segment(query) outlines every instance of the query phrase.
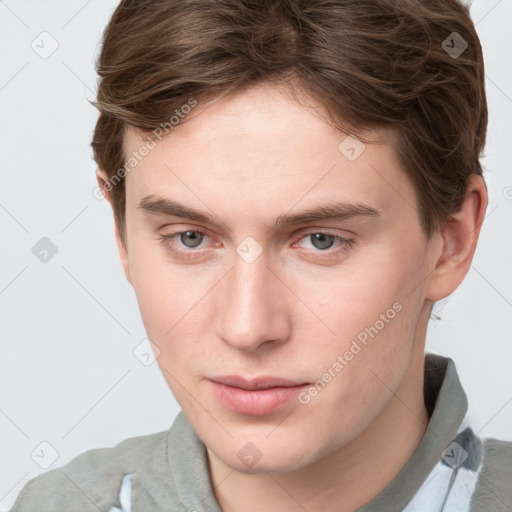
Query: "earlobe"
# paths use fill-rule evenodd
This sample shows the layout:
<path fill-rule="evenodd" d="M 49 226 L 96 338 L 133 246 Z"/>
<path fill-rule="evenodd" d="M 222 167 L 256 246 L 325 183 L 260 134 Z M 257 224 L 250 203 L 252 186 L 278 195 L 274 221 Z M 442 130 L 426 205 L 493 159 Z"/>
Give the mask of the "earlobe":
<path fill-rule="evenodd" d="M 456 290 L 467 274 L 471 265 L 476 248 L 487 205 L 487 191 L 483 178 L 473 173 L 468 179 L 465 198 L 459 210 L 452 215 L 439 234 L 442 240 L 434 269 L 427 280 L 426 298 L 432 301 L 442 300 Z"/>
<path fill-rule="evenodd" d="M 115 221 L 115 237 L 118 251 L 125 275 L 128 281 L 133 286 L 131 279 L 127 249 L 120 235 L 119 227 Z M 104 171 L 98 168 L 96 172 L 96 177 L 99 189 L 101 190 L 104 197 L 113 209 L 112 195 L 109 183 L 108 177 Z"/>

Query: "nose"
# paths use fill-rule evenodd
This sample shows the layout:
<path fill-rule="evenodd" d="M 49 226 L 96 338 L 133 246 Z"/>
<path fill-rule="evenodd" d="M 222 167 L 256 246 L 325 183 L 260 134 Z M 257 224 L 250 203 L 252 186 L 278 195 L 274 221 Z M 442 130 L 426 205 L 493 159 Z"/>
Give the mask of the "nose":
<path fill-rule="evenodd" d="M 287 306 L 286 287 L 271 268 L 267 264 L 263 254 L 250 264 L 236 254 L 233 268 L 221 283 L 220 302 L 217 311 L 217 336 L 232 347 L 240 351 L 252 352 L 262 345 L 270 346 L 284 342 L 290 335 L 290 320 Z"/>

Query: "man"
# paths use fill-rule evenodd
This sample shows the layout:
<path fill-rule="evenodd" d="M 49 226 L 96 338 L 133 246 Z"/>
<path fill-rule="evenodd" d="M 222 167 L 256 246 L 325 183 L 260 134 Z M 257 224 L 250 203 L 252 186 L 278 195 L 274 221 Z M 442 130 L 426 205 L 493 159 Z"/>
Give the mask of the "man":
<path fill-rule="evenodd" d="M 452 360 L 423 353 L 432 305 L 455 291 L 469 270 L 488 203 L 479 159 L 485 143 L 487 119 L 482 52 L 468 9 L 456 0 L 270 1 L 130 0 L 121 2 L 106 29 L 99 63 L 98 120 L 93 140 L 100 189 L 113 208 L 119 252 L 126 277 L 134 288 L 145 327 L 164 377 L 182 409 L 169 431 L 125 440 L 115 447 L 87 451 L 65 465 L 28 482 L 12 510 L 36 510 L 211 511 L 470 511 L 512 510 L 510 442 L 479 439 L 463 419 L 468 405 Z"/>

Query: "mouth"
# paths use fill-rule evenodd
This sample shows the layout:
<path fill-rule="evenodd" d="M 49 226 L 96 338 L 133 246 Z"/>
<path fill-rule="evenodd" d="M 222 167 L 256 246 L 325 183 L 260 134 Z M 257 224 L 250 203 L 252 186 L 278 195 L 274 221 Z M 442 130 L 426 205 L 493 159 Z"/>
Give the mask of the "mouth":
<path fill-rule="evenodd" d="M 298 394 L 311 383 L 296 381 L 270 376 L 254 378 L 249 380 L 239 376 L 220 376 L 209 379 L 213 394 L 217 400 L 230 410 L 242 414 L 256 416 L 262 416 L 270 414 L 282 408 L 297 398 Z"/>

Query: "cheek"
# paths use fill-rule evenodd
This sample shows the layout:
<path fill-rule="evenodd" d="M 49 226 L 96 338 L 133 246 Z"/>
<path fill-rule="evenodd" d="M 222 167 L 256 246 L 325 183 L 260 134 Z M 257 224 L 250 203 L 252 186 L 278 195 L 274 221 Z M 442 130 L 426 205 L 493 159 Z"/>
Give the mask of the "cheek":
<path fill-rule="evenodd" d="M 316 373 L 314 377 L 320 379 L 331 390 L 324 394 L 326 402 L 344 403 L 357 409 L 355 401 L 366 400 L 374 405 L 382 401 L 389 393 L 382 381 L 392 387 L 398 385 L 406 369 L 413 350 L 416 326 L 422 305 L 421 288 L 415 293 L 410 293 L 417 283 L 423 256 L 417 255 L 415 259 L 393 247 L 382 250 L 357 269 L 315 284 L 314 289 L 305 279 L 297 289 L 307 297 L 307 303 L 313 305 L 314 315 L 306 314 L 303 319 L 304 334 L 301 338 L 301 360 L 306 361 Z"/>
<path fill-rule="evenodd" d="M 198 279 L 194 277 L 191 266 L 187 268 L 171 264 L 159 240 L 153 239 L 149 240 L 140 240 L 132 246 L 129 255 L 129 263 L 133 286 L 145 325 L 154 336 L 161 338 L 173 327 L 192 305 L 198 301 L 200 291 L 204 289 Z"/>
<path fill-rule="evenodd" d="M 190 278 L 185 277 L 170 265 L 164 265 L 162 269 L 155 265 L 138 267 L 135 290 L 140 311 L 147 336 L 160 350 L 157 363 L 172 393 L 182 408 L 195 410 L 197 405 L 188 392 L 195 384 L 196 376 L 201 374 L 198 369 L 206 358 L 201 352 L 203 348 L 200 341 L 205 339 L 205 334 L 200 332 L 201 320 L 204 315 L 201 299 L 204 294 L 205 286 L 198 283 L 191 284 Z"/>
<path fill-rule="evenodd" d="M 318 343 L 324 347 L 335 346 L 337 351 L 342 350 L 361 333 L 363 339 L 366 331 L 377 323 L 378 332 L 390 331 L 390 324 L 400 323 L 404 315 L 397 312 L 411 298 L 407 296 L 412 287 L 410 262 L 391 247 L 381 247 L 379 251 L 355 257 L 344 266 L 334 272 L 318 274 L 314 277 L 309 275 L 295 281 L 292 287 L 297 296 L 302 298 L 309 309 L 301 319 L 304 329 L 318 332 Z"/>
<path fill-rule="evenodd" d="M 134 287 L 142 319 L 148 338 L 160 348 L 160 355 L 157 360 L 162 369 L 167 369 L 164 375 L 174 393 L 176 385 L 169 377 L 169 373 L 176 376 L 190 374 L 187 378 L 195 374 L 200 361 L 205 359 L 205 342 L 210 334 L 206 330 L 211 323 L 208 305 L 211 302 L 206 292 L 214 285 L 206 274 L 202 277 L 194 273 L 193 265 L 178 267 L 153 254 L 138 254 L 133 252 L 132 271 Z M 159 253 L 158 248 L 153 251 Z M 179 385 L 175 391 L 179 392 Z"/>

